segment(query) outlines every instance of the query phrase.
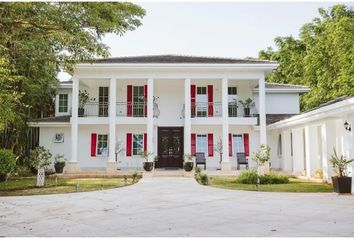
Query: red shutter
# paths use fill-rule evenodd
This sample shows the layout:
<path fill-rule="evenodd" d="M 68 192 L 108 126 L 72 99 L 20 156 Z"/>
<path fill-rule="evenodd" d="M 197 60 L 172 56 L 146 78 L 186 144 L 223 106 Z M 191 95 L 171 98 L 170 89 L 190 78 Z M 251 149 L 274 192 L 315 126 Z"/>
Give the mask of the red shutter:
<path fill-rule="evenodd" d="M 128 85 L 127 88 L 127 116 L 132 116 L 132 85 Z"/>
<path fill-rule="evenodd" d="M 147 149 L 147 133 L 144 133 L 144 150 L 146 153 Z"/>
<path fill-rule="evenodd" d="M 208 116 L 211 117 L 213 116 L 213 85 L 208 85 Z"/>
<path fill-rule="evenodd" d="M 233 134 L 229 133 L 229 156 L 232 156 L 232 135 Z"/>
<path fill-rule="evenodd" d="M 148 86 L 146 85 L 144 85 L 144 115 L 146 118 L 147 114 L 147 100 L 148 96 L 147 94 Z"/>
<path fill-rule="evenodd" d="M 132 156 L 132 133 L 127 133 L 126 138 L 126 156 Z"/>
<path fill-rule="evenodd" d="M 213 157 L 214 150 L 213 139 L 213 135 L 214 134 L 210 133 L 208 135 L 208 156 Z"/>
<path fill-rule="evenodd" d="M 245 133 L 243 137 L 244 142 L 244 146 L 245 156 L 249 156 L 249 134 L 247 133 Z"/>
<path fill-rule="evenodd" d="M 196 113 L 196 85 L 191 85 L 191 117 L 195 117 Z"/>
<path fill-rule="evenodd" d="M 194 157 L 196 153 L 196 135 L 197 134 L 193 133 L 191 135 L 191 153 Z"/>
<path fill-rule="evenodd" d="M 96 151 L 97 139 L 97 135 L 96 133 L 92 133 L 91 136 L 91 156 L 94 157 L 96 156 Z"/>

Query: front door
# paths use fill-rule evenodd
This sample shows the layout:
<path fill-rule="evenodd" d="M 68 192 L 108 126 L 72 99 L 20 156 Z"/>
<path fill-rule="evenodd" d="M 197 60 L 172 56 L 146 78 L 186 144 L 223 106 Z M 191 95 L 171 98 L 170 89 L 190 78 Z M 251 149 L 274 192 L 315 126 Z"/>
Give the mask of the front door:
<path fill-rule="evenodd" d="M 158 168 L 174 167 L 183 168 L 183 127 L 158 127 L 158 160 L 156 164 L 157 169 Z"/>

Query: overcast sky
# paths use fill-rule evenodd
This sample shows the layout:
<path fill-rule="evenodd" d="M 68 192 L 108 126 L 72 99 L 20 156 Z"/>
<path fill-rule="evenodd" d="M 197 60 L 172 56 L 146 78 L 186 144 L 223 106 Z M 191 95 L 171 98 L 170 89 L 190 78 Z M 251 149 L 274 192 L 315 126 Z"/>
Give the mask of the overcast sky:
<path fill-rule="evenodd" d="M 135 2 L 146 10 L 146 15 L 142 20 L 142 25 L 137 30 L 127 33 L 121 37 L 111 34 L 107 35 L 103 42 L 109 46 L 111 57 L 164 54 L 173 54 L 228 57 L 242 58 L 247 57 L 257 57 L 259 51 L 269 46 L 274 46 L 274 37 L 292 35 L 297 37 L 301 26 L 318 15 L 318 7 L 328 8 L 336 2 L 283 2 L 263 3 L 227 2 L 154 2 Z M 64 80 L 68 77 L 60 75 L 60 79 Z M 347 5 L 354 5 L 346 1 Z"/>

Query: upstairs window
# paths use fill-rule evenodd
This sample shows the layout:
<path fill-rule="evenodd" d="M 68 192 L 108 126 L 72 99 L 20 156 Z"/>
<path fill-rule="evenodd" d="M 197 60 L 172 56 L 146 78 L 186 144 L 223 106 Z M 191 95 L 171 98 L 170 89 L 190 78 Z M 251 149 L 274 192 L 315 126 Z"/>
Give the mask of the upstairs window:
<path fill-rule="evenodd" d="M 62 113 L 67 113 L 68 111 L 68 94 L 59 94 L 59 112 Z"/>
<path fill-rule="evenodd" d="M 109 88 L 107 87 L 99 87 L 99 116 L 102 117 L 106 117 L 108 116 L 108 112 L 109 96 Z"/>
<path fill-rule="evenodd" d="M 144 106 L 145 102 L 144 91 L 144 86 L 133 86 L 133 116 L 136 117 L 143 117 L 144 115 Z"/>
<path fill-rule="evenodd" d="M 237 87 L 228 87 L 228 111 L 229 117 L 237 117 Z"/>
<path fill-rule="evenodd" d="M 200 117 L 206 117 L 207 115 L 208 103 L 207 92 L 207 88 L 205 87 L 197 87 L 196 105 L 197 107 L 197 116 Z"/>

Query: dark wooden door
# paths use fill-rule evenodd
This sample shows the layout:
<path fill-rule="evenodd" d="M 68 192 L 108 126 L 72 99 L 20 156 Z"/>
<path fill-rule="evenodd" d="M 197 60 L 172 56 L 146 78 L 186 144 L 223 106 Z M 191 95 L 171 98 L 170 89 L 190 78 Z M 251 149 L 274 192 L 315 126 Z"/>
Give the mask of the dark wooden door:
<path fill-rule="evenodd" d="M 183 140 L 183 127 L 158 127 L 158 160 L 155 167 L 159 168 L 174 167 L 182 168 L 183 164 L 183 149 L 184 145 Z"/>

